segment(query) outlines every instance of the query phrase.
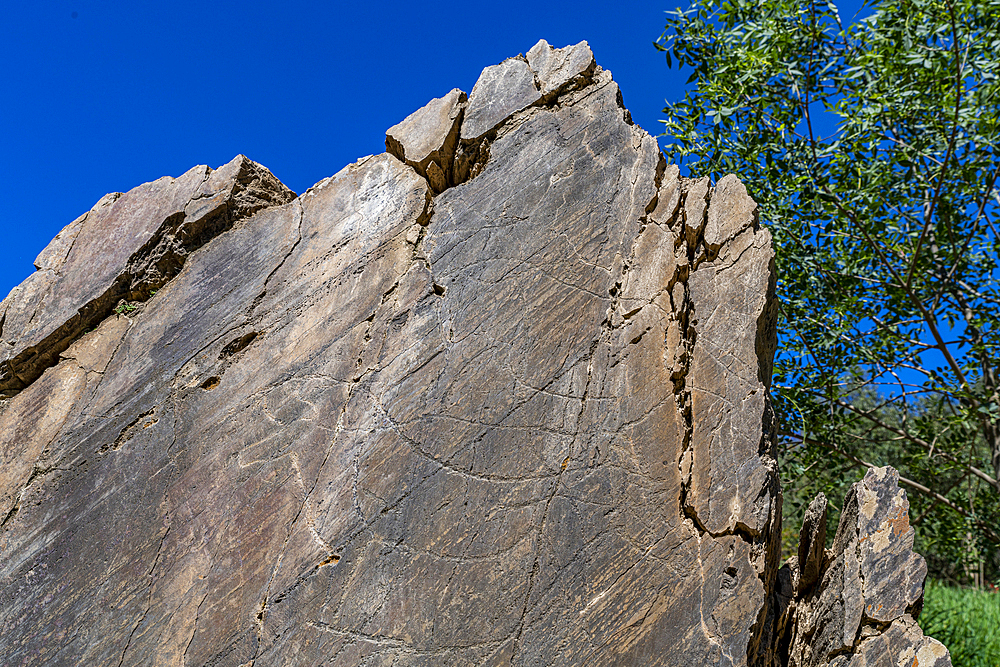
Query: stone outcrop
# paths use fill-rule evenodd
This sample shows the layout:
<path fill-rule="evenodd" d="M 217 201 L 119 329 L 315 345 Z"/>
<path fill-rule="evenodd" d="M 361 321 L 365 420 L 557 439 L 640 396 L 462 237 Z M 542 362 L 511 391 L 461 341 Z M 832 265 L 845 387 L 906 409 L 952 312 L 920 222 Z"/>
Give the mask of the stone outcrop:
<path fill-rule="evenodd" d="M 861 667 L 869 665 L 902 665 L 906 667 L 942 667 L 951 664 L 946 647 L 930 637 L 924 637 L 915 621 L 921 609 L 926 566 L 924 559 L 912 551 L 914 531 L 909 522 L 909 505 L 904 491 L 898 487 L 899 475 L 893 468 L 871 468 L 862 480 L 853 485 L 846 498 L 832 549 L 823 550 L 827 501 L 821 493 L 810 505 L 804 523 L 799 551 L 781 571 L 779 593 L 783 600 L 781 664 L 796 667 L 827 665 L 834 667 Z"/>
<path fill-rule="evenodd" d="M 771 665 L 819 633 L 832 639 L 800 661 L 873 655 L 876 640 L 928 651 L 912 619 L 922 571 L 905 549 L 894 551 L 909 592 L 858 577 L 866 606 L 859 617 L 853 607 L 816 629 L 838 570 L 826 562 L 820 517 L 802 553 L 805 575 L 779 569 L 781 508 L 768 394 L 775 344 L 774 253 L 753 201 L 737 178 L 687 180 L 665 163 L 654 140 L 632 122 L 610 73 L 597 66 L 587 43 L 555 50 L 542 40 L 528 54 L 486 69 L 469 96 L 455 89 L 387 131 L 387 153 L 362 159 L 296 197 L 261 167 L 241 157 L 216 171 L 201 168 L 106 198 L 57 236 L 36 262 L 40 270 L 0 304 L 3 400 L 0 404 L 0 652 L 5 664 L 184 665 Z M 857 530 L 839 530 L 834 552 L 864 554 L 863 538 L 896 501 L 882 493 L 872 514 L 861 498 Z M 888 567 L 881 552 L 840 566 L 853 575 Z"/>
<path fill-rule="evenodd" d="M 35 260 L 37 271 L 14 290 L 0 305 L 0 395 L 12 393 L 33 383 L 79 335 L 106 319 L 121 300 L 142 301 L 180 271 L 188 254 L 209 240 L 262 208 L 291 201 L 295 196 L 266 169 L 242 156 L 215 170 L 199 165 L 177 178 L 165 177 L 123 193 L 106 194 L 93 208 L 63 229 Z"/>

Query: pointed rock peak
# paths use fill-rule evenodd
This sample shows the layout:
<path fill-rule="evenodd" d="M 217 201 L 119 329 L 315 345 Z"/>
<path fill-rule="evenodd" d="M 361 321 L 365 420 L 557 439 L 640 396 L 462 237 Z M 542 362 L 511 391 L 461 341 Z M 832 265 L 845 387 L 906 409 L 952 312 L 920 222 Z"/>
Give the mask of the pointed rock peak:
<path fill-rule="evenodd" d="M 553 48 L 542 38 L 527 54 L 528 65 L 536 74 L 541 89 L 541 93 L 545 98 L 559 92 L 562 88 L 579 77 L 590 77 L 596 68 L 596 62 L 587 41 L 562 48 Z"/>
<path fill-rule="evenodd" d="M 510 58 L 499 64 L 485 68 L 471 93 L 461 131 L 461 139 L 467 142 L 477 140 L 496 128 L 513 114 L 541 102 L 547 103 L 574 84 L 589 81 L 598 68 L 592 52 L 586 41 L 559 49 L 554 48 L 543 38 L 531 48 L 526 57 Z"/>
<path fill-rule="evenodd" d="M 819 493 L 809 505 L 805 515 L 800 533 L 800 541 L 797 555 L 800 573 L 797 589 L 801 592 L 813 585 L 819 579 L 824 558 L 828 502 L 825 494 Z"/>
<path fill-rule="evenodd" d="M 855 666 L 883 664 L 943 667 L 951 664 L 947 649 L 934 639 L 924 636 L 914 620 L 921 607 L 926 566 L 924 559 L 913 551 L 914 531 L 909 522 L 909 505 L 904 491 L 899 488 L 899 473 L 891 467 L 873 467 L 847 493 L 832 549 L 821 558 L 818 547 L 822 544 L 821 522 L 825 522 L 826 500 L 821 494 L 810 506 L 803 527 L 803 540 L 797 559 L 789 559 L 790 578 L 804 582 L 814 577 L 818 583 L 811 589 L 804 585 L 793 596 L 779 624 L 786 636 L 777 642 L 789 647 L 787 664 L 805 667 L 824 665 Z M 818 573 L 814 568 L 816 564 L 822 565 Z"/>
<path fill-rule="evenodd" d="M 520 58 L 510 58 L 497 65 L 486 67 L 473 88 L 462 125 L 461 134 L 462 140 L 475 140 L 494 129 L 513 114 L 526 108 L 541 100 L 542 96 L 536 84 L 534 74 L 526 61 Z"/>
<path fill-rule="evenodd" d="M 913 551 L 914 531 L 909 522 L 909 504 L 905 492 L 898 487 L 899 475 L 893 467 L 870 468 L 863 480 L 855 485 L 855 492 L 848 499 L 855 507 L 846 508 L 842 516 L 851 524 L 838 526 L 838 539 L 844 533 L 856 537 L 860 561 L 866 616 L 880 622 L 889 622 L 900 616 L 922 599 L 926 565 L 924 559 Z"/>
<path fill-rule="evenodd" d="M 462 116 L 468 100 L 466 93 L 456 88 L 444 96 L 431 101 L 386 132 L 386 147 L 388 152 L 407 164 L 427 179 L 436 192 L 442 192 L 450 183 L 450 177 Z"/>

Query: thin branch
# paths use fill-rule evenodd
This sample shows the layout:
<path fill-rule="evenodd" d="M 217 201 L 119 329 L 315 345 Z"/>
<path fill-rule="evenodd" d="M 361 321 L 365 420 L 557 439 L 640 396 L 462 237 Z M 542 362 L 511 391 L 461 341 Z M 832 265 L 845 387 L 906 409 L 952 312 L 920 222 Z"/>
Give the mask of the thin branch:
<path fill-rule="evenodd" d="M 976 518 L 967 511 L 942 495 L 921 484 L 900 475 L 899 482 L 935 499 L 973 522 L 994 541 L 1000 542 L 1000 538 L 988 524 Z M 796 434 L 782 432 L 782 436 L 797 438 L 802 442 L 820 446 L 835 452 L 847 459 L 868 468 L 880 467 L 856 457 L 832 444 Z"/>
<path fill-rule="evenodd" d="M 949 283 L 950 285 L 960 263 L 960 259 L 965 256 L 972 239 L 977 233 L 979 224 L 984 215 L 986 204 L 992 191 L 998 177 L 1000 177 L 1000 166 L 999 164 L 986 188 L 975 218 L 973 222 L 972 229 L 966 236 L 962 249 L 955 255 L 955 261 L 947 275 L 941 289 L 941 295 L 945 292 Z M 958 281 L 964 286 L 964 282 Z M 940 299 L 940 295 L 935 299 Z"/>
<path fill-rule="evenodd" d="M 905 431 L 892 426 L 871 414 L 876 408 L 871 411 L 863 411 L 845 402 L 836 401 L 837 404 L 891 432 L 898 435 L 930 452 L 934 451 L 933 445 L 920 438 Z M 939 455 L 958 465 L 965 467 L 973 474 L 989 484 L 1000 492 L 1000 486 L 995 478 L 973 466 L 959 461 L 953 456 L 938 448 Z"/>
<path fill-rule="evenodd" d="M 913 524 L 920 524 L 924 518 L 928 515 L 939 502 L 938 498 L 932 498 L 932 500 L 921 514 L 913 520 Z M 968 472 L 965 474 L 960 476 L 943 492 L 945 496 L 953 490 L 967 478 Z"/>
<path fill-rule="evenodd" d="M 841 213 L 846 216 L 860 228 L 869 245 L 878 255 L 881 262 L 903 286 L 910 300 L 919 310 L 937 344 L 936 346 L 951 367 L 956 377 L 966 390 L 971 392 L 971 387 L 965 376 L 940 333 L 935 319 L 931 313 L 927 311 L 926 305 L 913 292 L 911 287 L 903 281 L 897 271 L 888 260 L 881 248 L 872 237 L 865 224 L 860 221 L 851 211 L 845 208 L 837 195 L 824 186 L 824 190 Z M 972 400 L 975 407 L 979 407 L 979 403 L 974 397 Z"/>
<path fill-rule="evenodd" d="M 955 74 L 956 88 L 956 96 L 953 127 L 947 150 L 940 169 L 934 194 L 925 213 L 924 226 L 914 251 L 911 264 L 905 280 L 905 287 L 909 289 L 914 271 L 917 265 L 921 248 L 932 224 L 934 211 L 944 182 L 945 172 L 953 151 L 959 128 L 959 119 L 962 97 L 962 65 L 958 49 L 958 36 L 953 4 L 948 1 L 948 7 L 951 21 L 956 70 Z"/>

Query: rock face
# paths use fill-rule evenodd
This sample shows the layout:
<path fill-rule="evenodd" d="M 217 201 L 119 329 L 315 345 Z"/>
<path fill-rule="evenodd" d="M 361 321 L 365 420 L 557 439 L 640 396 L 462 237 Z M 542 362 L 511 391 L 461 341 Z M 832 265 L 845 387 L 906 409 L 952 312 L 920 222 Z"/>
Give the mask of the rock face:
<path fill-rule="evenodd" d="M 211 238 L 262 208 L 291 201 L 295 196 L 265 169 L 241 155 L 215 171 L 204 166 L 194 167 L 177 179 L 166 177 L 124 193 L 112 193 L 102 198 L 90 211 L 65 227 L 35 260 L 36 272 L 14 290 L 0 305 L 0 396 L 25 388 L 38 378 L 45 369 L 52 366 L 73 340 L 108 317 L 120 299 L 144 300 L 179 271 L 187 255 Z"/>
<path fill-rule="evenodd" d="M 780 578 L 787 606 L 783 616 L 783 641 L 787 643 L 787 653 L 781 661 L 791 667 L 891 665 L 940 667 L 951 664 L 946 648 L 934 639 L 923 636 L 915 621 L 922 603 L 926 565 L 923 558 L 913 552 L 914 531 L 909 522 L 909 505 L 904 491 L 898 487 L 898 474 L 893 468 L 873 468 L 848 492 L 832 549 L 824 552 L 820 535 L 811 526 L 825 526 L 826 499 L 821 493 L 808 509 L 798 556 L 782 569 Z"/>
<path fill-rule="evenodd" d="M 60 233 L 38 259 L 39 270 L 0 304 L 3 401 L 0 405 L 0 655 L 5 665 L 604 665 L 777 664 L 818 632 L 813 622 L 838 571 L 857 577 L 865 598 L 819 630 L 826 643 L 795 664 L 825 664 L 828 655 L 875 662 L 876 640 L 929 651 L 909 615 L 919 598 L 921 571 L 904 541 L 837 567 L 820 564 L 823 538 L 817 532 L 803 552 L 819 585 L 792 590 L 790 568 L 779 571 L 780 499 L 767 394 L 775 345 L 773 249 L 745 187 L 735 178 L 682 180 L 649 135 L 632 123 L 610 74 L 596 65 L 587 43 L 555 50 L 543 41 L 522 56 L 486 69 L 469 96 L 455 89 L 387 131 L 387 152 L 350 165 L 297 198 L 261 167 L 241 157 L 215 172 L 202 168 L 108 197 Z M 874 506 L 859 492 L 857 528 L 838 531 L 836 556 L 855 552 L 898 500 L 876 490 Z M 878 638 L 853 642 L 860 618 L 890 625 Z M 906 590 L 869 574 L 902 563 Z"/>

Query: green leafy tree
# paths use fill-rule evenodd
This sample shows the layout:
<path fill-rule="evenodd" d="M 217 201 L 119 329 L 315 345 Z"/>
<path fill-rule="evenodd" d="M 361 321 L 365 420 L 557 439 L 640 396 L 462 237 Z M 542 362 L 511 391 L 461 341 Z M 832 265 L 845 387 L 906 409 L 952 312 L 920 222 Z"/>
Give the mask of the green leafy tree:
<path fill-rule="evenodd" d="M 694 175 L 738 173 L 753 194 L 777 244 L 780 354 L 775 367 L 775 402 L 779 419 L 787 511 L 794 518 L 815 490 L 842 491 L 864 466 L 890 464 L 898 468 L 911 497 L 911 516 L 939 575 L 979 584 L 997 580 L 1000 515 L 1000 292 L 998 288 L 1000 132 L 1000 0 L 886 0 L 865 8 L 866 18 L 844 23 L 834 4 L 820 0 L 694 0 L 689 8 L 668 13 L 665 31 L 656 43 L 670 65 L 691 68 L 687 94 L 664 108 L 668 155 Z"/>

